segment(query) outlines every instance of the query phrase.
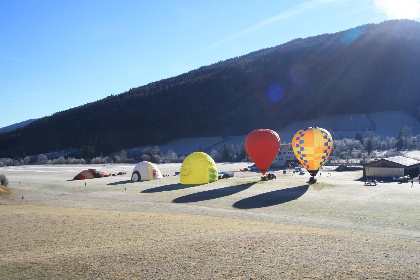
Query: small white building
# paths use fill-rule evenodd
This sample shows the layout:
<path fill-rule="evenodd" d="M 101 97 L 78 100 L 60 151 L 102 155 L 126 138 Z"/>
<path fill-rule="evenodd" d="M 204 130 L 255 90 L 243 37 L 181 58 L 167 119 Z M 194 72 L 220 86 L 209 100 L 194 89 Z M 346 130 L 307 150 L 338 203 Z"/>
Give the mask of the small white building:
<path fill-rule="evenodd" d="M 279 167 L 283 166 L 289 162 L 292 161 L 296 161 L 297 163 L 297 159 L 294 153 L 293 149 L 291 145 L 286 145 L 281 147 L 278 154 L 274 160 L 272 164 L 273 167 Z"/>

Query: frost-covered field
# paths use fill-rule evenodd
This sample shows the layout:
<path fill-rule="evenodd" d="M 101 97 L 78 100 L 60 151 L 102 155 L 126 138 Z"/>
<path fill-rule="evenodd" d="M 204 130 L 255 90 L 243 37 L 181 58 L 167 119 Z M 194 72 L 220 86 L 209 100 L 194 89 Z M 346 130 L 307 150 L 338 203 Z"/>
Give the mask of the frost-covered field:
<path fill-rule="evenodd" d="M 314 185 L 307 185 L 308 176 L 276 171 L 277 179 L 263 182 L 257 172 L 236 172 L 234 177 L 203 185 L 181 185 L 175 172 L 179 171 L 181 164 L 164 164 L 158 165 L 163 174 L 168 175 L 160 180 L 145 182 L 130 182 L 132 164 L 119 165 L 27 166 L 0 168 L 0 173 L 8 177 L 11 194 L 0 197 L 0 272 L 0 279 L 225 279 L 239 278 L 272 279 L 296 278 L 345 279 L 351 278 L 402 279 L 419 279 L 420 258 L 420 183 L 381 183 L 376 186 L 363 186 L 362 171 L 337 172 L 329 168 L 324 169 Z M 72 180 L 77 173 L 85 168 L 93 168 L 110 173 L 126 170 L 126 175 L 81 181 Z M 219 171 L 238 171 L 251 163 L 217 164 Z"/>

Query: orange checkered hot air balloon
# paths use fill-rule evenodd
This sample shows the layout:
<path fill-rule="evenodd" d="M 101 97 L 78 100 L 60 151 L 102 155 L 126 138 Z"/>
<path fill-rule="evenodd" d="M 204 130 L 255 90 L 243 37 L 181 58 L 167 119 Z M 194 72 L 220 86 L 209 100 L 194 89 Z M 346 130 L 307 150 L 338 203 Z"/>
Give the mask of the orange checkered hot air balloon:
<path fill-rule="evenodd" d="M 310 127 L 299 131 L 295 134 L 293 138 L 292 143 L 293 150 L 297 158 L 303 166 L 310 174 L 312 176 L 311 180 L 313 180 L 316 175 L 328 158 L 332 149 L 333 142 L 330 133 L 326 129 L 315 127 L 316 128 Z"/>

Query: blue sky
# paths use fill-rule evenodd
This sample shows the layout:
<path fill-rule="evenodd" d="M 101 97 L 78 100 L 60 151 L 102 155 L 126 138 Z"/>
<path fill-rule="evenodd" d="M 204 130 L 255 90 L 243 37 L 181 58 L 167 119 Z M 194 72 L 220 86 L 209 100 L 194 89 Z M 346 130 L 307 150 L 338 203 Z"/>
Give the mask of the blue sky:
<path fill-rule="evenodd" d="M 129 90 L 149 83 L 181 74 L 197 68 L 266 48 L 282 44 L 294 39 L 341 31 L 369 23 L 379 23 L 388 19 L 403 18 L 420 20 L 420 0 L 308 0 L 304 1 L 254 0 L 216 0 L 212 1 L 180 0 L 136 0 L 59 0 L 0 0 L 0 128 L 29 119 L 43 117 Z"/>

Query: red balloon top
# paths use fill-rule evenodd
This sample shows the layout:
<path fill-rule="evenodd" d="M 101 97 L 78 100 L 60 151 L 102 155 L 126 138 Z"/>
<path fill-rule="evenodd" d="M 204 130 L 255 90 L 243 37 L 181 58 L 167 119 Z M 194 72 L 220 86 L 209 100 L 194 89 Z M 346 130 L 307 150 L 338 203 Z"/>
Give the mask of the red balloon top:
<path fill-rule="evenodd" d="M 259 169 L 264 176 L 271 164 L 274 160 L 278 153 L 280 148 L 280 139 L 278 135 L 275 131 L 268 129 L 257 129 L 250 132 L 246 138 L 245 143 L 245 147 L 247 152 L 249 156 L 253 161 Z"/>

